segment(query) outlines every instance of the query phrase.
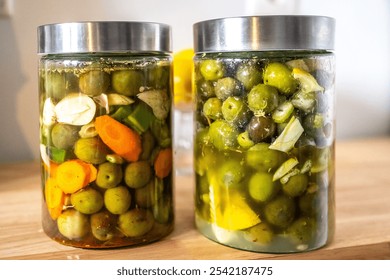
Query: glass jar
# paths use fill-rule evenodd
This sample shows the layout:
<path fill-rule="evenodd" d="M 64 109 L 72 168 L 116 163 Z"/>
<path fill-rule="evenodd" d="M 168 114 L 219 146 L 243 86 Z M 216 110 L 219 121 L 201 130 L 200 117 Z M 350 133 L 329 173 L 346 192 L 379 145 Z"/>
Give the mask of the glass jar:
<path fill-rule="evenodd" d="M 194 25 L 195 74 L 194 152 L 195 188 L 195 213 L 196 225 L 200 232 L 210 239 L 225 245 L 250 251 L 280 253 L 308 251 L 322 247 L 332 240 L 335 228 L 335 200 L 334 196 L 335 176 L 335 95 L 334 20 L 328 17 L 316 16 L 255 16 L 250 17 L 224 18 L 199 22 Z"/>
<path fill-rule="evenodd" d="M 45 233 L 57 242 L 71 246 L 85 248 L 107 248 L 149 243 L 168 235 L 173 229 L 172 123 L 171 118 L 172 94 L 172 67 L 170 27 L 164 24 L 141 22 L 78 22 L 44 25 L 38 28 L 40 124 L 40 141 L 43 207 L 42 222 Z"/>

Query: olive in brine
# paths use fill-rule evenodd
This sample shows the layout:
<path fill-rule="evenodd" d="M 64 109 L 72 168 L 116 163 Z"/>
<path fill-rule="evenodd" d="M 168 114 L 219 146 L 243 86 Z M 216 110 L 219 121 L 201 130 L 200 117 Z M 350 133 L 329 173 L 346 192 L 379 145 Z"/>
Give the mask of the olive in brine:
<path fill-rule="evenodd" d="M 58 217 L 57 222 L 58 229 L 61 234 L 67 238 L 71 240 L 75 240 L 83 238 L 89 231 L 90 226 L 89 223 L 88 215 L 83 214 L 74 209 L 67 209 Z"/>
<path fill-rule="evenodd" d="M 237 96 L 241 95 L 242 91 L 242 87 L 241 83 L 233 78 L 229 77 L 225 77 L 218 80 L 215 85 L 215 94 L 219 99 L 223 101 L 232 96 Z"/>
<path fill-rule="evenodd" d="M 249 123 L 247 127 L 247 129 L 250 139 L 256 143 L 262 142 L 273 136 L 275 132 L 276 128 L 276 126 L 272 118 L 264 116 L 253 116 Z"/>
<path fill-rule="evenodd" d="M 204 60 L 200 62 L 200 67 L 199 65 L 200 72 L 204 79 L 207 80 L 211 80 L 213 81 L 219 79 L 223 77 L 225 72 L 224 67 L 221 61 L 210 59 L 206 60 Z"/>
<path fill-rule="evenodd" d="M 262 82 L 262 72 L 255 64 L 249 63 L 245 63 L 247 64 L 241 64 L 239 65 L 236 73 L 236 77 L 243 85 L 246 91 L 250 91 L 254 86 Z"/>
<path fill-rule="evenodd" d="M 140 87 L 142 86 L 142 82 L 144 79 L 142 72 L 135 70 L 119 70 L 121 71 L 116 71 L 112 73 L 111 83 L 113 88 L 117 93 L 122 94 L 128 96 L 133 96 L 139 93 L 140 91 Z"/>
<path fill-rule="evenodd" d="M 240 127 L 244 127 L 247 123 L 251 117 L 251 113 L 245 103 L 241 98 L 237 97 L 229 97 L 223 102 L 221 111 L 223 116 L 225 120 L 231 123 Z"/>
<path fill-rule="evenodd" d="M 286 95 L 291 95 L 297 90 L 298 86 L 298 82 L 294 78 L 290 69 L 284 63 L 274 62 L 267 65 L 264 71 L 263 79 L 265 84 L 275 87 L 282 93 Z"/>
<path fill-rule="evenodd" d="M 151 211 L 139 208 L 135 208 L 130 210 L 125 213 L 120 215 L 118 219 L 118 224 L 119 228 L 123 234 L 129 237 L 138 237 L 144 235 L 149 232 L 152 228 L 154 224 L 154 220 L 153 215 Z"/>
<path fill-rule="evenodd" d="M 110 78 L 109 74 L 103 71 L 99 70 L 92 70 L 87 72 L 80 75 L 79 82 L 79 86 L 81 91 L 85 94 L 94 96 L 99 95 L 106 92 L 110 84 Z"/>
<path fill-rule="evenodd" d="M 79 129 L 77 126 L 74 126 L 66 124 L 60 123 L 56 123 L 58 124 L 55 124 L 51 132 L 51 139 L 54 146 L 59 149 L 65 149 L 63 150 L 69 149 L 73 146 L 79 137 L 78 133 Z"/>
<path fill-rule="evenodd" d="M 71 203 L 74 207 L 77 210 L 82 213 L 87 214 L 92 214 L 97 212 L 100 211 L 103 206 L 104 202 L 103 201 L 103 197 L 100 192 L 92 188 L 87 187 L 75 193 L 72 193 L 70 197 Z"/>
<path fill-rule="evenodd" d="M 270 243 L 273 240 L 274 236 L 273 232 L 267 224 L 263 223 L 260 223 L 248 229 L 243 233 L 245 237 L 248 241 L 258 243 L 262 245 L 266 245 Z"/>
<path fill-rule="evenodd" d="M 95 137 L 90 137 L 92 138 L 81 138 L 76 141 L 74 149 L 74 152 L 77 157 L 78 158 L 86 162 L 94 164 L 98 164 L 102 163 L 106 161 L 106 157 L 108 153 L 108 149 L 105 145 L 99 138 Z"/>
<path fill-rule="evenodd" d="M 108 210 L 113 214 L 122 214 L 126 212 L 129 208 L 130 207 L 132 198 L 130 192 L 128 188 L 124 186 L 119 186 L 106 190 L 104 194 L 104 204 L 107 210 Z"/>
<path fill-rule="evenodd" d="M 239 136 L 239 131 L 237 127 L 234 125 L 227 122 L 223 120 L 217 120 L 210 125 L 209 131 L 209 135 L 211 143 L 219 150 L 225 150 L 236 147 L 238 145 L 237 140 L 238 134 Z"/>
<path fill-rule="evenodd" d="M 109 162 L 105 162 L 101 164 L 100 164 L 98 168 L 96 181 L 96 185 L 102 188 L 109 189 L 107 188 L 112 188 L 118 185 L 122 180 L 123 175 L 122 174 L 122 170 L 121 165 Z"/>
<path fill-rule="evenodd" d="M 91 230 L 92 233 L 95 238 L 101 241 L 106 241 L 111 239 L 114 237 L 116 229 L 116 216 L 105 210 L 102 211 L 94 214 L 92 214 L 90 218 Z"/>
<path fill-rule="evenodd" d="M 279 103 L 278 92 L 274 87 L 262 84 L 259 84 L 252 88 L 247 97 L 248 105 L 251 110 L 256 114 L 265 113 L 269 113 L 276 109 Z"/>
<path fill-rule="evenodd" d="M 294 218 L 295 214 L 295 205 L 294 201 L 290 198 L 284 195 L 280 195 L 265 205 L 264 210 L 264 215 L 267 221 L 272 225 L 278 227 L 284 228 L 290 225 Z"/>
<path fill-rule="evenodd" d="M 151 166 L 150 165 L 148 161 L 137 161 L 139 162 L 135 162 L 128 164 L 125 170 L 124 175 L 124 179 L 126 183 L 126 185 L 130 187 L 135 189 L 143 187 L 149 182 L 152 176 Z"/>

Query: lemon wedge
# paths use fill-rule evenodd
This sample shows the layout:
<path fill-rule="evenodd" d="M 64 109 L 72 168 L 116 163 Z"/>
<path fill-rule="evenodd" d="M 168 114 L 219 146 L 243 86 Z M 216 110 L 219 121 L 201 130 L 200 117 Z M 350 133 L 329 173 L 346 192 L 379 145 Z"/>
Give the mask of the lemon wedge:
<path fill-rule="evenodd" d="M 227 230 L 240 230 L 248 228 L 253 226 L 257 224 L 261 221 L 259 217 L 250 207 L 245 201 L 243 197 L 237 194 L 232 195 L 234 196 L 229 197 L 229 201 L 223 209 L 217 209 L 216 214 L 215 221 L 218 226 Z"/>
<path fill-rule="evenodd" d="M 175 104 L 183 103 L 187 103 L 191 102 L 192 98 L 192 93 L 193 59 L 194 53 L 193 49 L 184 49 L 177 52 L 173 54 L 174 84 L 174 100 Z"/>
<path fill-rule="evenodd" d="M 292 73 L 293 77 L 299 81 L 300 85 L 300 90 L 305 93 L 309 92 L 320 91 L 324 91 L 324 88 L 318 84 L 317 80 L 309 73 L 301 69 L 297 68 L 293 68 Z"/>

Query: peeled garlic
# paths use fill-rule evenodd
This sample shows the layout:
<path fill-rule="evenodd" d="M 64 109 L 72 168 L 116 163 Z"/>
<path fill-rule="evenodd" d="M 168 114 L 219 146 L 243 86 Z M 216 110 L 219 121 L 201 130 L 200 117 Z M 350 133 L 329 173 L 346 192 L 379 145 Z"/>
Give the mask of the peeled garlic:
<path fill-rule="evenodd" d="M 92 98 L 84 94 L 76 93 L 72 93 L 63 98 L 55 107 L 55 111 L 57 118 L 57 122 L 64 123 L 74 125 L 83 125 L 87 124 L 92 121 L 95 115 L 96 109 L 96 105 Z"/>

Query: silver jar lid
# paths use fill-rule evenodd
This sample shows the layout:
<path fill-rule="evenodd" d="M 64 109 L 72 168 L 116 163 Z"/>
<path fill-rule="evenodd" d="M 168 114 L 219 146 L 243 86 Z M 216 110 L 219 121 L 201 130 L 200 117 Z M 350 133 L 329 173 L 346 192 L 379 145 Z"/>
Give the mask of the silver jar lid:
<path fill-rule="evenodd" d="M 79 22 L 63 23 L 43 25 L 38 27 L 38 54 L 45 54 L 76 53 L 99 52 L 172 52 L 171 41 L 171 30 L 169 26 L 164 24 L 148 22 L 133 22 L 107 21 L 105 22 Z"/>
<path fill-rule="evenodd" d="M 295 16 L 281 15 L 279 16 L 254 16 L 236 17 L 216 19 L 199 22 L 194 24 L 193 29 L 194 33 L 194 52 L 223 52 L 246 51 L 264 51 L 287 50 L 334 50 L 335 19 L 323 16 Z"/>

